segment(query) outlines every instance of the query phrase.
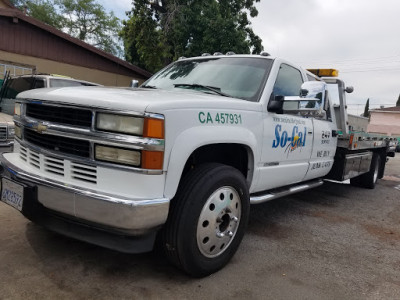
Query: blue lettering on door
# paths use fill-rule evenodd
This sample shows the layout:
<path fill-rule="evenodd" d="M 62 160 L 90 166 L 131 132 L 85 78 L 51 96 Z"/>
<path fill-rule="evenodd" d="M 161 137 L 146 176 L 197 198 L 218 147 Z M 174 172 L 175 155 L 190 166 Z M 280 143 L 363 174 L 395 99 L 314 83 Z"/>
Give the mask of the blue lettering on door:
<path fill-rule="evenodd" d="M 272 144 L 272 148 L 276 148 L 280 147 L 283 148 L 288 144 L 292 150 L 293 150 L 300 147 L 304 147 L 306 143 L 306 139 L 307 129 L 308 128 L 304 127 L 304 131 L 299 132 L 299 128 L 298 126 L 294 126 L 292 130 L 291 135 L 285 130 L 282 131 L 282 127 L 279 123 L 275 128 L 275 139 L 274 139 Z"/>

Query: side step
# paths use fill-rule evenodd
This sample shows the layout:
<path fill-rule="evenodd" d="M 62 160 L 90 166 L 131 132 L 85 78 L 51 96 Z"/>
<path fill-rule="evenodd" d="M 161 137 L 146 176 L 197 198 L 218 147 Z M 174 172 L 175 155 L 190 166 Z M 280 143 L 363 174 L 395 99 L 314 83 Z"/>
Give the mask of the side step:
<path fill-rule="evenodd" d="M 272 200 L 292 194 L 303 191 L 313 188 L 317 187 L 323 184 L 323 180 L 320 179 L 304 182 L 293 185 L 288 186 L 281 188 L 270 190 L 263 193 L 263 192 L 250 195 L 250 204 L 257 204 L 265 202 Z"/>

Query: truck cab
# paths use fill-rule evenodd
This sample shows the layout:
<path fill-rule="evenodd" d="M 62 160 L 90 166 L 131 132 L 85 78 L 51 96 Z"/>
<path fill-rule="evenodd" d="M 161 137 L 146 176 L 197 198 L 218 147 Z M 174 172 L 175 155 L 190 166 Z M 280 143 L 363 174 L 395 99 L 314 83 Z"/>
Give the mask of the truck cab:
<path fill-rule="evenodd" d="M 337 140 L 332 133 L 337 129 L 335 117 L 332 113 L 332 103 L 329 98 L 328 91 L 324 88 L 320 79 L 309 74 L 304 70 L 283 60 L 275 59 L 270 76 L 277 79 L 271 80 L 270 93 L 268 90 L 266 97 L 263 137 L 259 184 L 256 188 L 256 192 L 275 188 L 283 185 L 287 185 L 325 176 L 328 172 L 333 163 Z M 308 101 L 299 97 L 303 86 L 303 97 L 315 98 L 315 101 Z M 314 91 L 318 84 L 320 88 Z"/>

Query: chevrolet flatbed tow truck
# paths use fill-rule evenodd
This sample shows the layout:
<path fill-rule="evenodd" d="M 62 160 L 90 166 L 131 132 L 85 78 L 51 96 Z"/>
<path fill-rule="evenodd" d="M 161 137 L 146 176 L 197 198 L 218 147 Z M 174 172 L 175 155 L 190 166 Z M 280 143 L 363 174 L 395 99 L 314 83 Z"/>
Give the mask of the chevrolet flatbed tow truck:
<path fill-rule="evenodd" d="M 227 264 L 238 248 L 244 235 L 249 216 L 249 206 L 322 185 L 324 179 L 349 180 L 354 185 L 372 188 L 383 175 L 388 155 L 394 155 L 395 138 L 348 132 L 345 93 L 353 91 L 334 75 L 334 70 L 305 70 L 285 60 L 267 55 L 214 54 L 193 58 L 182 58 L 163 69 L 138 88 L 82 87 L 32 90 L 18 94 L 15 105 L 15 137 L 14 152 L 1 155 L 1 200 L 17 209 L 29 219 L 51 230 L 80 240 L 129 253 L 151 251 L 156 245 L 163 250 L 168 260 L 192 276 L 201 277 L 217 271 Z M 334 101 L 340 104 L 335 112 Z"/>

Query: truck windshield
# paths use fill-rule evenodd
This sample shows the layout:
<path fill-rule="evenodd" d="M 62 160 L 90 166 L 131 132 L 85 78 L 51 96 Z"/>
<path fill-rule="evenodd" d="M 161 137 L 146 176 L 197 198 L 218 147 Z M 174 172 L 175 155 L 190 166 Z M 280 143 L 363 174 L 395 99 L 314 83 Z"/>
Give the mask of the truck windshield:
<path fill-rule="evenodd" d="M 64 87 L 83 86 L 90 86 L 95 85 L 86 82 L 82 82 L 74 80 L 58 79 L 50 79 L 50 87 Z"/>
<path fill-rule="evenodd" d="M 45 84 L 44 80 L 40 78 L 36 78 L 32 76 L 22 77 L 8 79 L 4 84 L 0 93 L 0 106 L 1 112 L 11 115 L 13 115 L 14 111 L 15 97 L 20 93 L 27 90 L 39 88 L 43 88 Z"/>
<path fill-rule="evenodd" d="M 21 92 L 32 89 L 37 88 L 43 88 L 44 86 L 44 81 L 41 79 L 36 79 L 33 77 L 19 77 L 21 78 L 17 78 L 9 79 L 6 83 L 5 89 L 4 93 L 3 98 L 11 99 L 15 99 L 17 95 Z"/>
<path fill-rule="evenodd" d="M 268 75 L 272 65 L 273 60 L 262 58 L 214 57 L 205 57 L 207 58 L 179 61 L 170 65 L 159 72 L 141 86 L 145 88 L 174 89 L 190 89 L 208 93 L 242 99 L 250 101 L 258 101 L 262 90 L 263 85 Z"/>

